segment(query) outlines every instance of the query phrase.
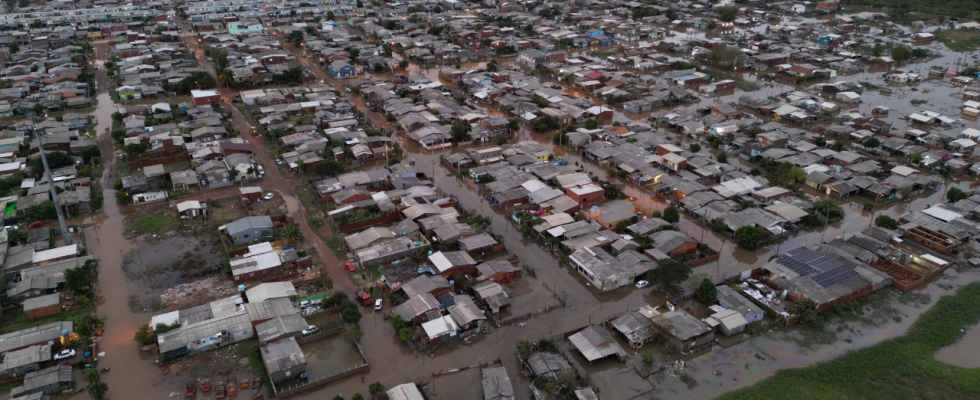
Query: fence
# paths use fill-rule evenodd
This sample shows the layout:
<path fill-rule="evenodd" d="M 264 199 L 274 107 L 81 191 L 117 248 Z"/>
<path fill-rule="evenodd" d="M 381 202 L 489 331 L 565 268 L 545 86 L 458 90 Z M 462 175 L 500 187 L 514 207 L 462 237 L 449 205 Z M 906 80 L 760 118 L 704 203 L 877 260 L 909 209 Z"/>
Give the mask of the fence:
<path fill-rule="evenodd" d="M 339 371 L 335 373 L 315 378 L 308 379 L 307 381 L 296 384 L 289 385 L 280 391 L 273 382 L 273 389 L 276 398 L 283 398 L 305 392 L 313 389 L 345 378 L 357 374 L 369 371 L 369 364 L 359 343 L 354 343 L 357 348 L 363 362 L 353 366 Z"/>
<path fill-rule="evenodd" d="M 511 317 L 500 321 L 497 321 L 494 317 L 492 320 L 494 326 L 498 328 L 516 323 L 521 321 L 528 320 L 538 315 L 546 314 L 551 311 L 558 308 L 565 308 L 565 302 L 560 294 L 555 296 L 556 303 L 547 306 L 547 307 L 535 310 L 531 312 L 518 316 Z"/>
<path fill-rule="evenodd" d="M 164 157 L 134 162 L 130 162 L 126 165 L 128 169 L 132 169 L 141 168 L 147 166 L 167 164 L 172 163 L 185 161 L 189 161 L 190 159 L 186 153 L 184 154 L 167 157 Z"/>
<path fill-rule="evenodd" d="M 433 372 L 433 376 L 437 376 L 460 372 L 465 371 L 469 369 L 476 368 L 485 368 L 492 365 L 503 366 L 502 362 L 500 358 L 495 359 L 497 360 L 483 362 L 458 368 L 445 369 L 443 370 Z"/>
<path fill-rule="evenodd" d="M 388 215 L 372 219 L 338 227 L 337 230 L 339 232 L 347 232 L 367 227 L 378 224 L 397 221 L 400 220 L 400 216 L 397 212 Z"/>

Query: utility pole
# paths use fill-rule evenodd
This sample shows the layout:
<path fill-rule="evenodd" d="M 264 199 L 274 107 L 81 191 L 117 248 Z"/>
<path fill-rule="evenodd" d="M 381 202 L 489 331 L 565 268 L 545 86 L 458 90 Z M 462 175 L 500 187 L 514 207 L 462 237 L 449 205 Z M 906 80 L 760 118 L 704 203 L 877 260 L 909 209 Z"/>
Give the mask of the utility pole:
<path fill-rule="evenodd" d="M 61 232 L 66 246 L 72 244 L 72 240 L 67 228 L 64 216 L 61 208 L 59 204 L 58 198 L 54 183 L 54 178 L 51 172 L 43 147 L 41 139 L 41 135 L 37 130 L 34 120 L 35 116 L 32 110 L 28 115 L 32 130 L 37 140 L 39 153 L 43 164 L 44 170 L 48 177 L 48 184 L 50 193 L 55 206 L 56 211 L 60 226 Z"/>

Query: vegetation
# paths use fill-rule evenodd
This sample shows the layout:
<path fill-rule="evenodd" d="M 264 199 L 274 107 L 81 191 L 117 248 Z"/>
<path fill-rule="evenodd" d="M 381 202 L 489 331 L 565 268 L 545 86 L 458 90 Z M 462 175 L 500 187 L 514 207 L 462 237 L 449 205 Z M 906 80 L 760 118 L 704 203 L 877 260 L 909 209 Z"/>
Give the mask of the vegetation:
<path fill-rule="evenodd" d="M 980 30 L 945 29 L 947 30 L 937 30 L 933 32 L 938 40 L 952 50 L 963 52 L 980 48 Z M 963 74 L 967 76 L 972 74 Z M 976 74 L 971 75 L 976 77 Z"/>
<path fill-rule="evenodd" d="M 707 303 L 713 303 L 717 298 L 717 291 L 716 287 L 712 281 L 708 278 L 704 278 L 701 283 L 697 288 L 696 293 L 701 300 Z"/>
<path fill-rule="evenodd" d="M 757 227 L 747 225 L 739 228 L 735 231 L 734 237 L 737 242 L 744 247 L 750 250 L 758 249 L 759 243 L 762 239 L 762 233 Z"/>
<path fill-rule="evenodd" d="M 747 59 L 747 55 L 737 47 L 731 47 L 724 45 L 718 45 L 711 48 L 711 50 L 706 54 L 705 59 L 710 62 L 724 67 L 733 68 L 739 68 L 744 67 Z"/>
<path fill-rule="evenodd" d="M 881 227 L 888 229 L 897 229 L 899 225 L 898 221 L 897 221 L 890 217 L 886 215 L 882 215 L 875 219 L 876 226 Z"/>
<path fill-rule="evenodd" d="M 977 323 L 980 318 L 980 308 L 976 307 L 980 299 L 980 283 L 970 283 L 954 295 L 944 297 L 931 309 L 922 315 L 904 336 L 886 341 L 871 347 L 847 353 L 833 360 L 805 368 L 778 370 L 774 376 L 753 386 L 723 395 L 719 399 L 765 399 L 784 398 L 786 393 L 793 393 L 794 399 L 909 398 L 977 398 L 980 394 L 980 370 L 957 367 L 935 360 L 933 354 L 943 347 L 953 344 L 962 337 L 964 329 Z"/>
<path fill-rule="evenodd" d="M 677 223 L 680 219 L 679 212 L 676 206 L 671 205 L 667 207 L 663 210 L 662 217 L 665 221 L 672 223 Z"/>
<path fill-rule="evenodd" d="M 666 292 L 675 292 L 679 284 L 687 280 L 691 274 L 691 269 L 680 262 L 676 260 L 668 258 L 658 262 L 658 267 L 648 272 L 648 281 L 654 286 Z"/>
<path fill-rule="evenodd" d="M 946 193 L 946 197 L 950 202 L 954 203 L 960 200 L 964 200 L 968 198 L 969 194 L 958 188 L 952 186 Z"/>

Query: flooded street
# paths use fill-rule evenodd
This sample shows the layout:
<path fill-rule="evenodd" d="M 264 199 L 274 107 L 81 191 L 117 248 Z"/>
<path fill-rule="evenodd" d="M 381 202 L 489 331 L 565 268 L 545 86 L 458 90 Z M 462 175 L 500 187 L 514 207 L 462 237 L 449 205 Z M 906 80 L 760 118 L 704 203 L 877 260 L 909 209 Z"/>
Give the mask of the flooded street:
<path fill-rule="evenodd" d="M 518 342 L 551 337 L 606 320 L 643 305 L 664 303 L 664 297 L 651 291 L 627 287 L 601 294 L 576 272 L 560 266 L 555 256 L 542 246 L 524 239 L 506 214 L 441 166 L 440 156 L 465 151 L 470 145 L 428 153 L 402 137 L 397 137 L 406 154 L 443 192 L 457 196 L 462 207 L 491 218 L 491 231 L 501 234 L 507 250 L 536 271 L 536 276 L 523 276 L 532 293 L 514 297 L 515 308 L 525 309 L 546 304 L 553 289 L 567 302 L 566 306 L 528 320 L 525 326 L 509 325 L 475 337 L 468 344 L 461 341 L 428 354 L 416 352 L 400 340 L 382 314 L 362 306 L 361 332 L 364 351 L 371 368 L 361 379 L 356 376 L 290 398 L 321 399 L 340 394 L 348 398 L 356 391 L 366 396 L 369 382 L 379 381 L 387 387 L 410 381 L 433 380 L 428 395 L 431 399 L 481 399 L 479 368 L 432 378 L 432 372 L 499 360 L 509 373 L 518 399 L 530 398 L 529 382 L 521 377 L 515 354 Z M 781 333 L 767 334 L 728 348 L 713 347 L 708 355 L 693 359 L 687 372 L 702 384 L 690 390 L 676 378 L 658 375 L 643 380 L 631 366 L 640 364 L 639 356 L 630 350 L 631 365 L 606 361 L 590 365 L 563 340 L 560 345 L 572 362 L 591 376 L 605 398 L 711 398 L 734 388 L 748 386 L 774 374 L 779 369 L 807 366 L 903 334 L 917 317 L 942 296 L 967 283 L 980 280 L 974 270 L 960 274 L 950 270 L 939 280 L 946 285 L 923 285 L 919 291 L 932 296 L 928 305 L 896 305 L 903 316 L 900 321 L 841 333 L 834 344 L 804 349 Z M 103 377 L 110 387 L 109 398 L 171 399 L 170 393 L 182 391 L 185 377 L 165 373 L 168 369 L 158 367 L 152 352 L 140 352 L 132 334 L 149 321 L 151 313 L 134 312 L 128 303 L 131 295 L 157 297 L 153 290 L 181 282 L 181 276 L 168 275 L 154 287 L 134 277 L 136 265 L 124 266 L 127 253 L 162 256 L 139 267 L 167 265 L 166 255 L 193 247 L 193 240 L 156 247 L 145 243 L 135 244 L 123 237 L 125 215 L 114 200 L 112 187 L 115 156 L 104 153 L 105 212 L 93 218 L 85 233 L 90 252 L 100 260 L 98 316 L 106 320 L 106 330 L 98 351 L 106 353 L 99 364 L 112 370 Z M 758 266 L 773 255 L 805 244 L 832 240 L 845 232 L 866 229 L 878 215 L 898 216 L 939 203 L 949 186 L 968 188 L 966 181 L 946 184 L 939 190 L 924 193 L 907 201 L 894 201 L 871 212 L 850 205 L 867 201 L 857 196 L 841 203 L 848 217 L 825 228 L 803 231 L 767 247 L 750 252 L 683 213 L 677 229 L 705 243 L 720 254 L 719 259 L 694 268 L 718 281 Z M 959 118 L 961 88 L 941 81 L 912 87 L 896 87 L 890 95 L 867 89 L 855 110 L 869 116 L 871 107 L 887 104 L 893 112 L 884 119 L 900 132 L 907 128 L 902 117 L 925 108 Z M 669 204 L 652 196 L 647 190 L 608 176 L 603 168 L 552 144 L 551 133 L 535 133 L 523 126 L 517 138 L 542 143 L 569 163 L 617 184 L 644 211 L 662 210 Z M 360 360 L 356 350 L 339 336 L 303 346 L 311 375 L 322 372 L 333 372 Z M 941 361 L 972 368 L 978 367 L 975 349 L 980 345 L 980 326 L 970 329 L 961 341 L 935 355 Z M 106 131 L 117 108 L 106 91 L 100 87 L 97 131 L 104 152 L 112 147 Z M 762 87 L 753 94 L 766 98 L 804 87 L 760 81 L 758 76 L 748 72 L 736 74 Z M 718 102 L 735 103 L 744 92 L 739 91 L 671 108 L 684 114 Z M 938 50 L 942 56 L 926 63 L 914 64 L 908 68 L 926 76 L 932 65 L 954 66 L 962 55 Z M 283 195 L 289 215 L 304 221 L 306 212 L 295 196 Z M 836 80 L 880 83 L 881 71 L 840 77 Z M 635 115 L 616 110 L 615 121 L 645 121 L 649 113 Z M 420 70 L 414 64 L 407 72 L 438 80 L 438 68 Z M 685 42 L 700 35 L 695 31 L 668 38 Z M 948 130 L 980 126 L 974 121 L 963 121 Z M 824 194 L 806 188 L 806 194 L 823 200 Z M 927 99 L 926 104 L 912 106 L 912 99 Z M 209 263 L 220 261 L 220 255 L 206 257 Z M 464 64 L 468 68 L 481 68 L 486 64 Z M 740 168 L 749 169 L 750 165 L 739 160 Z M 326 268 L 340 270 L 340 263 Z M 268 178 L 259 185 L 272 185 Z M 671 133 L 684 142 L 691 140 Z"/>

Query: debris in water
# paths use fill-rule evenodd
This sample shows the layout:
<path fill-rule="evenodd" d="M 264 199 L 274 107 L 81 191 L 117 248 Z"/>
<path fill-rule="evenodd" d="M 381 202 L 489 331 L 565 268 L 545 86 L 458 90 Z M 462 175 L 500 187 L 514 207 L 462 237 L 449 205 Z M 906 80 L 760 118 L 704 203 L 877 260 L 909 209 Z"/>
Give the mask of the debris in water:
<path fill-rule="evenodd" d="M 757 353 L 756 352 L 755 356 L 757 359 L 762 360 L 764 361 L 765 359 L 764 357 Z"/>

